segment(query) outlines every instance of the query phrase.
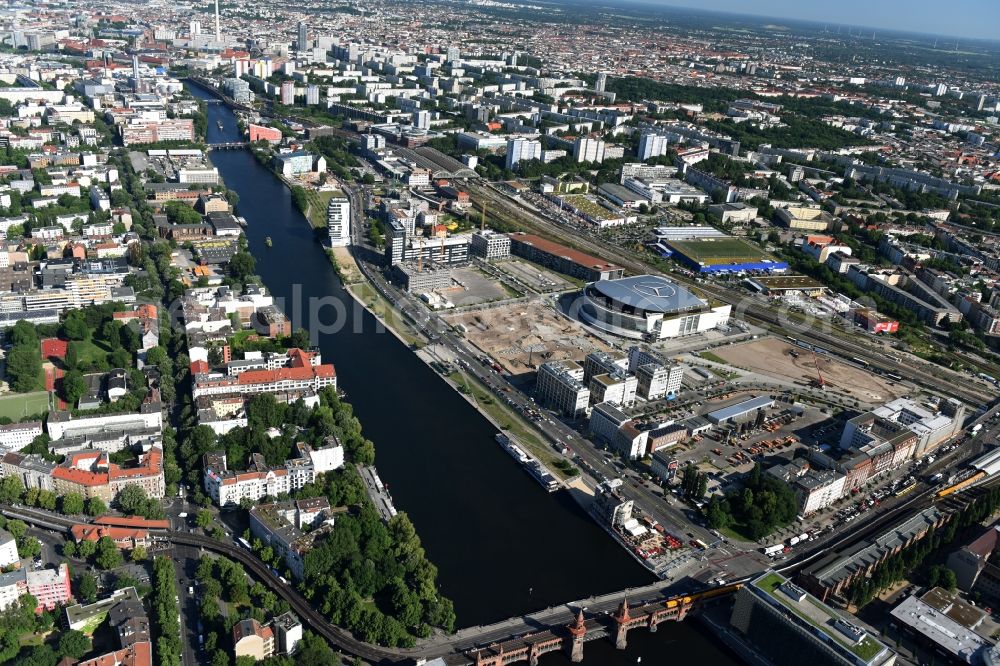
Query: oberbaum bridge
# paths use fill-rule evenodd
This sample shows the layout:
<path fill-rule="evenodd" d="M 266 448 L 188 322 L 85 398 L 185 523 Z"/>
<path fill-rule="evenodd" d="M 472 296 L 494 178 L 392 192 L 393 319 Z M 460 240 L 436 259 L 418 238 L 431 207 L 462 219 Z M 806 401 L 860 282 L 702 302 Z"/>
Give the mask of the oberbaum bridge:
<path fill-rule="evenodd" d="M 627 635 L 630 630 L 642 628 L 655 632 L 660 623 L 668 621 L 683 621 L 689 612 L 700 603 L 709 599 L 731 594 L 741 586 L 736 584 L 691 594 L 630 606 L 627 595 L 619 604 L 615 612 L 585 619 L 583 606 L 578 609 L 574 620 L 565 625 L 555 626 L 480 647 L 463 650 L 459 654 L 443 657 L 448 665 L 503 666 L 525 661 L 531 666 L 537 666 L 542 655 L 562 649 L 572 662 L 582 662 L 584 658 L 584 644 L 589 641 L 614 636 L 616 648 L 623 650 L 627 647 Z"/>
<path fill-rule="evenodd" d="M 562 649 L 572 662 L 583 662 L 583 644 L 596 639 L 614 637 L 616 647 L 620 650 L 626 649 L 629 630 L 644 628 L 654 633 L 660 623 L 669 621 L 680 622 L 701 602 L 713 598 L 731 594 L 741 587 L 736 584 L 653 602 L 630 605 L 627 596 L 619 603 L 614 613 L 601 614 L 587 619 L 584 615 L 585 606 L 577 609 L 575 618 L 568 624 L 554 626 L 479 647 L 471 648 L 443 658 L 448 665 L 502 666 L 522 662 L 537 666 L 540 656 Z M 609 596 L 622 596 L 620 592 Z M 661 584 L 648 589 L 658 589 Z"/>

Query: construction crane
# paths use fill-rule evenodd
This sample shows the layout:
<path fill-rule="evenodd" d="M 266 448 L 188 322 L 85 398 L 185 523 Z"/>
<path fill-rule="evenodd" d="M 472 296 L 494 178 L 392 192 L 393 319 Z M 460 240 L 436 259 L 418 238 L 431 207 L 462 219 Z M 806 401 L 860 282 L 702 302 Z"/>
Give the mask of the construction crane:
<path fill-rule="evenodd" d="M 817 388 L 821 389 L 825 389 L 825 381 L 822 375 L 819 363 L 818 355 L 813 351 L 814 362 L 817 375 L 816 382 Z"/>

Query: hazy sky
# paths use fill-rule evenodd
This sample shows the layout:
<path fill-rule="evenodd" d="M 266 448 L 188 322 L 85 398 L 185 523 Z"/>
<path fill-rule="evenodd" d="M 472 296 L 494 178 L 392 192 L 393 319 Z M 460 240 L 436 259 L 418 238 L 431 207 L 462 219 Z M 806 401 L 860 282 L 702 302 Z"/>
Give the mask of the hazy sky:
<path fill-rule="evenodd" d="M 1000 0 L 881 0 L 751 0 L 642 0 L 644 4 L 660 4 L 765 16 L 785 17 L 844 24 L 974 38 L 1000 39 Z"/>

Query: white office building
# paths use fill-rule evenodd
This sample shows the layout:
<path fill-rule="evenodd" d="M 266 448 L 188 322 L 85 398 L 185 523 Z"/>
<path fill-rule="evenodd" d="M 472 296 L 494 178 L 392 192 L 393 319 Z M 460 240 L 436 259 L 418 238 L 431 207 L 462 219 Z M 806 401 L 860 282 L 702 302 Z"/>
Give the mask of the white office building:
<path fill-rule="evenodd" d="M 584 372 L 582 365 L 571 360 L 546 362 L 538 369 L 535 390 L 539 403 L 557 410 L 567 415 L 575 418 L 586 414 L 589 408 L 590 392 L 583 382 Z"/>
<path fill-rule="evenodd" d="M 351 241 L 350 232 L 350 224 L 351 210 L 350 203 L 347 197 L 343 195 L 337 195 L 330 199 L 328 206 L 328 229 L 331 247 L 344 247 L 350 245 Z"/>
<path fill-rule="evenodd" d="M 510 238 L 507 234 L 503 234 L 488 230 L 484 230 L 473 233 L 470 244 L 470 251 L 473 255 L 487 260 L 488 261 L 506 259 L 510 257 L 511 243 Z"/>
<path fill-rule="evenodd" d="M 6 567 L 15 564 L 19 561 L 19 557 L 16 545 L 16 541 L 13 535 L 5 530 L 0 529 L 0 567 Z"/>
<path fill-rule="evenodd" d="M 633 375 L 619 372 L 594 375 L 589 382 L 589 388 L 592 403 L 609 402 L 624 406 L 632 406 L 635 402 L 637 387 L 637 378 Z"/>

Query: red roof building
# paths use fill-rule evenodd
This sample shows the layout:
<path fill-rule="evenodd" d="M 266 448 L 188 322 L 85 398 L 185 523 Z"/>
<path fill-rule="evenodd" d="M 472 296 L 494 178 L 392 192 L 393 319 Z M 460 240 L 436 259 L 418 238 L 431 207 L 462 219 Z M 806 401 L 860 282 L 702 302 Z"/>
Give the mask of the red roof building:
<path fill-rule="evenodd" d="M 148 531 L 142 529 L 86 524 L 77 524 L 70 528 L 71 534 L 75 542 L 90 541 L 96 542 L 103 537 L 110 537 L 119 549 L 132 549 L 138 546 L 147 546 L 152 543 Z"/>
<path fill-rule="evenodd" d="M 140 641 L 120 650 L 102 655 L 94 658 L 78 662 L 77 666 L 152 666 L 152 656 L 151 643 L 147 641 Z"/>
<path fill-rule="evenodd" d="M 140 517 L 112 516 L 107 515 L 94 518 L 93 523 L 99 525 L 126 527 L 148 529 L 156 529 L 169 530 L 171 526 L 169 520 L 148 519 Z"/>

